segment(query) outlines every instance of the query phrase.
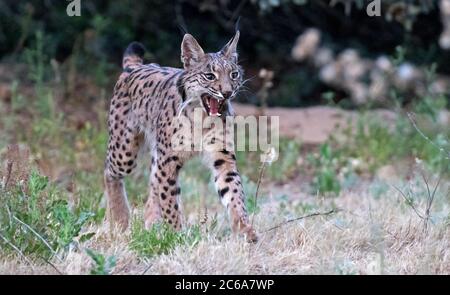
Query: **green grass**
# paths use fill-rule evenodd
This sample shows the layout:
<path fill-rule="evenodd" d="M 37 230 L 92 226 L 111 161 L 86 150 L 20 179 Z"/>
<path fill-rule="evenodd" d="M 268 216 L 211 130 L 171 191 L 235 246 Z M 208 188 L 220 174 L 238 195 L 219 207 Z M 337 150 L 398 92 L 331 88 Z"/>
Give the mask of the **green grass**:
<path fill-rule="evenodd" d="M 164 223 L 156 224 L 149 230 L 144 229 L 142 222 L 138 221 L 135 221 L 132 226 L 132 231 L 130 244 L 130 248 L 140 256 L 147 257 L 151 257 L 163 254 L 167 254 L 177 246 L 182 246 L 193 247 L 202 239 L 200 226 L 193 226 L 179 232 L 175 231 L 172 227 Z"/>
<path fill-rule="evenodd" d="M 107 275 L 111 274 L 112 271 L 116 265 L 116 257 L 114 256 L 105 257 L 105 256 L 95 251 L 90 249 L 85 249 L 86 253 L 90 256 L 92 260 L 92 264 L 90 272 L 91 275 Z"/>

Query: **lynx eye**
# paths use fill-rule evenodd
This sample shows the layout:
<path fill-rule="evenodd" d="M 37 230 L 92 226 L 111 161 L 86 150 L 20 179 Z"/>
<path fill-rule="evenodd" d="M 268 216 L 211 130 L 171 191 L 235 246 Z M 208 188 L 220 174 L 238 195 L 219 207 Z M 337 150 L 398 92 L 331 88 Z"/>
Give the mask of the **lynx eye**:
<path fill-rule="evenodd" d="M 205 73 L 204 76 L 207 80 L 212 81 L 216 79 L 216 76 L 212 73 Z"/>
<path fill-rule="evenodd" d="M 234 71 L 230 73 L 231 80 L 232 78 L 233 80 L 238 78 L 239 76 L 239 72 L 238 71 Z"/>

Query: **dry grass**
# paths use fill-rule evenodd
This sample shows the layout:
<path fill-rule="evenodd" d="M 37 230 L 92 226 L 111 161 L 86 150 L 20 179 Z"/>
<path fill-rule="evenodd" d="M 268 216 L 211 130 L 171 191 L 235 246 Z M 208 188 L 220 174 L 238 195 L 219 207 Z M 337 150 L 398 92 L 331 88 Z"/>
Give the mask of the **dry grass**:
<path fill-rule="evenodd" d="M 96 235 L 82 246 L 93 249 L 107 256 L 115 255 L 117 263 L 111 274 L 208 274 L 406 274 L 450 274 L 450 229 L 448 222 L 450 207 L 443 193 L 436 206 L 441 215 L 447 216 L 447 220 L 442 220 L 430 226 L 428 233 L 424 233 L 421 221 L 409 206 L 405 204 L 401 196 L 394 189 L 390 189 L 386 194 L 376 199 L 367 189 L 356 192 L 343 192 L 339 197 L 332 199 L 323 199 L 306 195 L 300 195 L 287 201 L 288 206 L 281 215 L 276 198 L 263 200 L 261 210 L 255 217 L 255 226 L 261 232 L 297 214 L 299 204 L 309 204 L 323 208 L 339 207 L 340 211 L 333 215 L 312 217 L 285 225 L 277 229 L 261 234 L 261 240 L 256 244 L 247 244 L 243 238 L 224 233 L 228 225 L 219 206 L 209 209 L 210 215 L 218 211 L 219 229 L 205 233 L 201 241 L 193 247 L 179 246 L 168 254 L 149 258 L 141 258 L 129 248 L 130 234 L 122 235 L 115 231 L 111 233 L 109 225 L 105 223 L 100 227 L 91 227 L 86 231 L 95 231 Z M 91 268 L 92 260 L 83 250 L 73 249 L 68 252 L 61 263 L 54 259 L 51 264 L 39 261 L 30 266 L 18 256 L 4 256 L 0 254 L 0 274 L 57 274 L 56 268 L 63 274 L 88 274 Z M 199 212 L 185 212 L 189 221 L 195 219 Z M 135 214 L 141 214 L 135 209 Z"/>

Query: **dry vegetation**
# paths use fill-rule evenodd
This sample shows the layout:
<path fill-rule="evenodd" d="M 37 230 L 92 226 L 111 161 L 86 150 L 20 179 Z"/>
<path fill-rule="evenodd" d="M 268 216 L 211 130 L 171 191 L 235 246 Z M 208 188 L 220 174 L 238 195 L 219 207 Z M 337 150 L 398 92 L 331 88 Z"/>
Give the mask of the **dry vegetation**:
<path fill-rule="evenodd" d="M 114 274 L 311 274 L 450 274 L 450 232 L 448 224 L 437 221 L 426 235 L 420 220 L 392 188 L 377 198 L 369 190 L 363 190 L 343 192 L 337 199 L 329 200 L 312 196 L 295 196 L 282 202 L 278 198 L 266 199 L 255 219 L 255 225 L 261 232 L 290 216 L 296 216 L 306 205 L 316 208 L 325 208 L 336 207 L 340 209 L 338 213 L 325 217 L 314 217 L 286 225 L 274 230 L 261 234 L 261 241 L 254 245 L 248 244 L 242 239 L 223 233 L 227 226 L 224 216 L 219 215 L 218 219 L 220 224 L 216 230 L 206 232 L 212 222 L 210 220 L 202 227 L 200 241 L 194 245 L 178 245 L 168 254 L 164 254 L 149 258 L 142 258 L 130 249 L 130 233 L 123 235 L 111 230 L 107 223 L 89 226 L 84 230 L 95 233 L 94 237 L 83 244 L 83 248 L 93 249 L 107 257 L 114 256 L 117 260 L 116 265 L 109 272 Z M 83 250 L 71 249 L 65 253 L 61 262 L 56 259 L 51 260 L 52 265 L 36 261 L 30 265 L 23 259 L 13 254 L 1 256 L 0 273 L 25 274 L 63 273 L 70 274 L 89 274 L 93 267 L 92 259 Z M 450 209 L 447 202 L 437 199 L 440 212 L 448 215 Z M 199 222 L 197 212 L 186 212 L 194 224 Z M 220 208 L 210 208 L 209 212 L 221 212 Z M 279 204 L 285 204 L 285 209 L 281 210 Z"/>

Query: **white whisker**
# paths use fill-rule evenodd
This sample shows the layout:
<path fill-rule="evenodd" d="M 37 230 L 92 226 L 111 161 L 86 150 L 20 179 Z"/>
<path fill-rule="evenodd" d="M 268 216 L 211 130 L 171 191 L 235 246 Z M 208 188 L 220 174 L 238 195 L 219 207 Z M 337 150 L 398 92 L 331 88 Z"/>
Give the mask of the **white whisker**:
<path fill-rule="evenodd" d="M 177 116 L 177 117 L 181 117 L 180 116 L 182 112 L 187 106 L 188 105 L 192 102 L 193 98 L 190 99 L 186 101 L 181 104 L 179 112 Z"/>

